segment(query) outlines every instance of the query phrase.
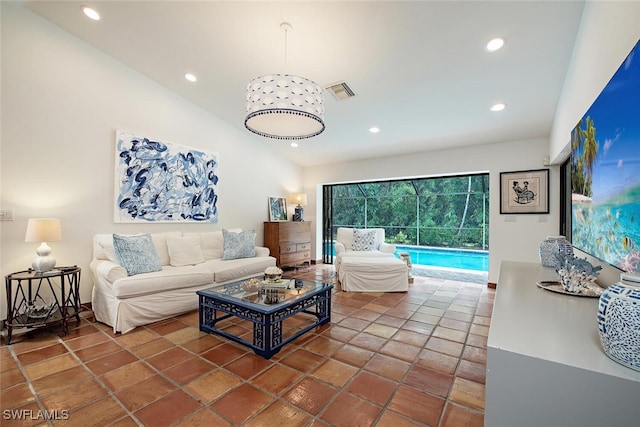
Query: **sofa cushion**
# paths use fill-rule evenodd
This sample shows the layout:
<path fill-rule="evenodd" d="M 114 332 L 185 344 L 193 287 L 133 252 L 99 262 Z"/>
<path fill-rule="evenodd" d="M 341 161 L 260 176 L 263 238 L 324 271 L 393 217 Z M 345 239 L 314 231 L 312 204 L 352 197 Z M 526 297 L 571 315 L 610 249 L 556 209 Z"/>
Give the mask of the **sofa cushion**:
<path fill-rule="evenodd" d="M 167 245 L 170 261 L 170 265 L 175 266 L 180 266 L 200 264 L 205 261 L 202 253 L 200 236 L 196 235 L 187 235 L 189 236 L 171 237 L 167 237 Z"/>
<path fill-rule="evenodd" d="M 240 280 L 245 277 L 262 275 L 267 267 L 275 266 L 275 258 L 270 257 L 261 257 L 243 258 L 232 260 L 228 260 L 224 261 L 220 259 L 207 261 L 202 265 L 213 272 L 216 284 L 222 284 L 226 282 Z"/>
<path fill-rule="evenodd" d="M 215 230 L 217 231 L 198 233 L 184 233 L 183 236 L 188 236 L 195 235 L 200 237 L 202 253 L 205 260 L 218 259 L 222 258 L 224 242 L 222 230 Z M 240 228 L 228 229 L 228 231 L 237 233 L 243 230 Z"/>
<path fill-rule="evenodd" d="M 222 260 L 232 260 L 242 258 L 255 257 L 255 242 L 256 234 L 255 230 L 249 230 L 238 233 L 235 233 L 225 229 L 223 229 L 224 244 L 223 249 Z"/>
<path fill-rule="evenodd" d="M 199 264 L 195 266 L 183 266 L 179 267 L 165 266 L 159 271 L 126 277 L 115 281 L 112 285 L 112 291 L 115 297 L 120 298 L 130 298 L 143 295 L 156 294 L 173 290 L 192 287 L 209 284 L 213 286 L 217 285 L 213 281 L 213 273 L 205 268 L 203 268 L 204 264 Z M 194 298 L 197 298 L 194 291 Z"/>
<path fill-rule="evenodd" d="M 170 265 L 170 257 L 168 251 L 167 242 L 167 238 L 183 236 L 181 232 L 174 231 L 174 232 L 155 233 L 151 233 L 151 237 L 155 248 L 158 259 L 161 265 Z"/>
<path fill-rule="evenodd" d="M 113 234 L 113 242 L 116 255 L 120 264 L 126 269 L 129 276 L 157 271 L 161 270 L 161 266 L 159 261 L 150 234 L 131 236 L 125 236 Z"/>
<path fill-rule="evenodd" d="M 352 248 L 355 251 L 372 251 L 376 249 L 376 230 L 358 229 L 354 229 L 353 233 Z"/>

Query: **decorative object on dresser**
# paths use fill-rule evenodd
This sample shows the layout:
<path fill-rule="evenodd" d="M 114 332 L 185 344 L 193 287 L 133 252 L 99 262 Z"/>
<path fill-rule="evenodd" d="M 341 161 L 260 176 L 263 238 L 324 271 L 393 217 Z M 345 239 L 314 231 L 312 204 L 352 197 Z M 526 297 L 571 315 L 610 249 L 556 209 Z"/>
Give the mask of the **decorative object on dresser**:
<path fill-rule="evenodd" d="M 281 268 L 286 266 L 295 267 L 305 264 L 310 267 L 311 261 L 311 222 L 303 221 L 299 222 L 264 222 L 264 246 L 270 249 L 271 256 L 275 257 L 277 266 Z"/>
<path fill-rule="evenodd" d="M 51 270 L 55 266 L 56 262 L 55 258 L 50 255 L 52 251 L 46 242 L 61 241 L 61 227 L 59 219 L 53 218 L 31 218 L 29 219 L 25 238 L 25 242 L 42 242 L 35 252 L 39 255 L 32 261 L 32 268 L 37 272 L 45 272 Z"/>
<path fill-rule="evenodd" d="M 269 205 L 268 203 L 269 211 L 269 221 L 287 221 L 287 214 L 286 199 L 277 197 L 269 197 Z"/>
<path fill-rule="evenodd" d="M 546 267 L 555 267 L 556 263 L 556 259 L 555 254 L 562 253 L 569 255 L 573 255 L 573 246 L 566 240 L 565 236 L 548 236 L 540 245 L 539 250 L 539 255 L 542 265 Z"/>
<path fill-rule="evenodd" d="M 600 297 L 597 316 L 600 341 L 606 355 L 616 362 L 635 370 L 640 371 L 640 273 L 622 273 L 620 282 L 608 287 Z"/>
<path fill-rule="evenodd" d="M 304 210 L 303 206 L 306 206 L 307 202 L 307 197 L 306 193 L 292 193 L 290 199 L 292 203 L 297 203 L 297 206 L 295 208 L 295 212 L 293 217 L 293 221 L 303 221 Z"/>

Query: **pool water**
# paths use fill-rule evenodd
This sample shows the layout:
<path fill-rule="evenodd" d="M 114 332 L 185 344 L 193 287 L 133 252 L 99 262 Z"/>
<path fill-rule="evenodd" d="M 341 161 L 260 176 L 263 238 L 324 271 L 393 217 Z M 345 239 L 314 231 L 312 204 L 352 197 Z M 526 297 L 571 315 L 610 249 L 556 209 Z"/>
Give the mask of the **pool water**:
<path fill-rule="evenodd" d="M 395 255 L 397 258 L 399 252 L 409 252 L 413 265 L 420 265 L 440 267 L 482 271 L 488 271 L 489 262 L 488 259 L 488 251 L 473 250 L 453 249 L 413 246 L 396 245 L 397 249 Z"/>

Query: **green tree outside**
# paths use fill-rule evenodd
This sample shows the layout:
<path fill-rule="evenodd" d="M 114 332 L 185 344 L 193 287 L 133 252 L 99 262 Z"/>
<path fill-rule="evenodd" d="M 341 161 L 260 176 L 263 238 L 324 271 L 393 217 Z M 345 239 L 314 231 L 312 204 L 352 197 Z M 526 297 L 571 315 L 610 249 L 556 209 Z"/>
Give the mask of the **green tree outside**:
<path fill-rule="evenodd" d="M 333 186 L 333 237 L 339 227 L 374 228 L 385 228 L 386 241 L 402 244 L 439 247 L 488 249 L 489 205 L 489 174 L 484 174 L 464 176 L 416 179 L 370 183 L 342 184 Z"/>

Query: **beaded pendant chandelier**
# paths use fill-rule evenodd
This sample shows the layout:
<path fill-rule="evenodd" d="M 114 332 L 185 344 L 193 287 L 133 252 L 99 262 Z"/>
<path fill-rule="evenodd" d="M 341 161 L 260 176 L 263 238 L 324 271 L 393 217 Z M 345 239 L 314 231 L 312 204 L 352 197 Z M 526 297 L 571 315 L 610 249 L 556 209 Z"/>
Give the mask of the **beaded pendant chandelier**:
<path fill-rule="evenodd" d="M 324 97 L 323 90 L 318 84 L 304 77 L 286 74 L 271 74 L 254 78 L 248 83 L 246 91 L 246 110 L 245 127 L 252 132 L 265 137 L 284 140 L 296 140 L 314 137 L 324 131 Z M 285 30 L 285 63 L 286 61 L 286 35 L 291 26 L 285 22 L 280 25 Z"/>

